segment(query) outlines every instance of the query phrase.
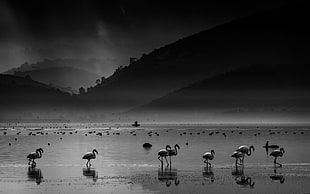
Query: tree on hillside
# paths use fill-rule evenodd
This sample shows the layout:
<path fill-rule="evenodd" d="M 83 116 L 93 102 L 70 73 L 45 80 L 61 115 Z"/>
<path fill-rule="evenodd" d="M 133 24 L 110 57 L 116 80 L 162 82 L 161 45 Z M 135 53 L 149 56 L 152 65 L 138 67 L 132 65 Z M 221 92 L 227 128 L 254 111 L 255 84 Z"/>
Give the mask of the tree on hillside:
<path fill-rule="evenodd" d="M 95 85 L 100 85 L 101 82 L 100 79 L 97 79 L 95 83 L 97 84 Z"/>
<path fill-rule="evenodd" d="M 82 94 L 86 93 L 85 92 L 85 88 L 81 87 L 79 89 L 79 93 Z"/>

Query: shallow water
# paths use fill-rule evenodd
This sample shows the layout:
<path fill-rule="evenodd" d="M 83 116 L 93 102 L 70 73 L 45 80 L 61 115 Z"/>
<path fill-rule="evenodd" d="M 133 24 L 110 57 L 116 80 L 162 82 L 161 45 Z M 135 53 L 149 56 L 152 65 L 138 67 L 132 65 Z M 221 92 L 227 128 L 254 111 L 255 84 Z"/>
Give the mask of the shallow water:
<path fill-rule="evenodd" d="M 310 157 L 309 146 L 310 128 L 302 126 L 259 126 L 233 125 L 229 126 L 219 125 L 212 126 L 179 124 L 175 125 L 149 125 L 142 128 L 135 128 L 119 125 L 93 124 L 2 124 L 0 134 L 0 193 L 83 193 L 87 192 L 96 193 L 164 193 L 204 193 L 208 191 L 215 193 L 310 193 Z M 181 147 L 177 156 L 172 158 L 172 168 L 161 168 L 160 163 L 157 157 L 157 152 L 168 144 L 173 145 L 177 143 Z M 256 148 L 254 153 L 246 157 L 244 169 L 235 169 L 234 160 L 230 155 L 238 146 L 243 144 L 252 145 Z M 274 170 L 273 159 L 263 147 L 267 139 L 272 144 L 277 144 L 285 149 L 284 157 L 277 160 L 284 166 Z M 37 167 L 28 169 L 26 155 L 41 146 L 44 150 L 43 157 L 37 160 Z M 99 155 L 92 162 L 91 170 L 85 168 L 86 161 L 81 159 L 84 153 L 94 148 L 98 149 Z M 212 149 L 216 150 L 211 169 L 206 169 L 201 154 Z M 149 150 L 145 150 L 142 145 L 145 141 L 150 143 L 154 146 Z M 27 135 L 31 133 L 43 132 L 45 134 Z M 95 134 L 101 131 L 102 137 Z M 97 132 L 89 134 L 90 130 Z M 3 134 L 5 128 L 7 135 Z M 152 131 L 152 136 L 147 135 Z M 208 134 L 213 132 L 213 136 Z"/>

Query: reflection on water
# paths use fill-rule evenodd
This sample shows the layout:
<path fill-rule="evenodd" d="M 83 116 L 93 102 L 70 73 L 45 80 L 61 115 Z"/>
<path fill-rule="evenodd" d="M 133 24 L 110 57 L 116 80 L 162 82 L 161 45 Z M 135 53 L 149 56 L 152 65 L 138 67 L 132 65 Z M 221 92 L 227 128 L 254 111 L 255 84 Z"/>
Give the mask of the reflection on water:
<path fill-rule="evenodd" d="M 167 187 L 169 187 L 172 183 L 173 180 L 175 185 L 175 186 L 179 185 L 180 181 L 178 180 L 177 173 L 177 169 L 169 167 L 168 167 L 164 169 L 162 168 L 161 167 L 158 171 L 158 180 L 161 182 L 165 182 Z"/>
<path fill-rule="evenodd" d="M 98 178 L 98 173 L 94 168 L 90 168 L 91 167 L 87 168 L 83 168 L 83 176 L 87 177 L 88 178 L 92 178 L 94 182 L 96 182 Z"/>
<path fill-rule="evenodd" d="M 274 167 L 274 174 L 270 176 L 270 179 L 275 182 L 281 182 L 279 183 L 283 184 L 285 180 L 284 176 L 280 173 L 277 173 L 277 168 L 279 167 Z"/>
<path fill-rule="evenodd" d="M 207 167 L 209 166 L 205 167 L 204 166 L 204 170 L 202 174 L 203 174 L 203 177 L 207 178 L 205 179 L 210 179 L 212 183 L 214 182 L 215 178 L 214 173 L 211 168 L 212 167 Z"/>
<path fill-rule="evenodd" d="M 28 167 L 28 171 L 27 174 L 28 178 L 30 181 L 34 181 L 38 184 L 40 184 L 43 180 L 42 171 L 38 168 L 32 167 Z"/>
<path fill-rule="evenodd" d="M 251 180 L 253 179 L 250 177 L 248 177 L 244 175 L 244 167 L 243 165 L 241 166 L 236 166 L 234 170 L 233 169 L 232 174 L 235 178 L 236 184 L 240 185 L 243 188 L 254 188 L 255 182 Z"/>

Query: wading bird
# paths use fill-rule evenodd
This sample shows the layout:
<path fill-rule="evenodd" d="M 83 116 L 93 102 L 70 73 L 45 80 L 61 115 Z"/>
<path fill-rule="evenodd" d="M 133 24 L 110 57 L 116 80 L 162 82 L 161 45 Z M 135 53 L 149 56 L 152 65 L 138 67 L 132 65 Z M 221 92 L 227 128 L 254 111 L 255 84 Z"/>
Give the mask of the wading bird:
<path fill-rule="evenodd" d="M 279 145 L 269 145 L 269 141 L 267 141 L 265 145 L 263 147 L 267 149 L 269 148 L 274 149 L 275 149 L 279 148 Z"/>
<path fill-rule="evenodd" d="M 275 157 L 274 160 L 274 165 L 280 165 L 278 166 L 282 167 L 282 164 L 276 162 L 277 158 L 278 157 L 282 157 L 284 153 L 285 152 L 283 148 L 281 148 L 279 149 L 273 150 L 270 154 L 270 156 L 274 156 Z"/>
<path fill-rule="evenodd" d="M 180 147 L 178 144 L 175 144 L 174 149 L 175 150 L 171 149 L 172 148 L 168 145 L 165 147 L 169 149 L 166 150 L 168 151 L 168 155 L 170 160 L 170 167 L 171 165 L 171 156 L 175 156 L 179 153 L 178 152 L 177 150 L 181 148 Z"/>
<path fill-rule="evenodd" d="M 250 145 L 252 146 L 243 145 L 239 147 L 236 151 L 238 151 L 242 153 L 242 164 L 244 164 L 244 158 L 245 154 L 249 156 L 250 156 L 252 152 L 252 148 L 254 153 L 255 149 L 254 146 Z"/>
<path fill-rule="evenodd" d="M 231 157 L 236 158 L 236 164 L 235 162 L 236 166 L 238 165 L 242 165 L 241 161 L 242 163 L 241 159 L 243 156 L 243 154 L 242 153 L 238 151 L 234 151 L 232 155 L 231 156 Z M 238 158 L 239 160 L 240 163 L 238 163 Z"/>
<path fill-rule="evenodd" d="M 31 165 L 31 167 L 35 167 L 36 166 L 36 162 L 34 160 L 42 157 L 42 153 L 44 152 L 42 148 L 39 148 L 35 151 L 37 152 L 31 152 L 30 155 L 29 153 L 27 157 L 29 161 L 28 164 L 29 165 Z"/>
<path fill-rule="evenodd" d="M 98 156 L 98 151 L 95 149 L 94 148 L 92 152 L 89 152 L 85 153 L 83 157 L 81 158 L 84 159 L 88 160 L 86 164 L 86 167 L 89 168 L 91 166 L 90 161 L 91 159 L 95 159 L 96 157 L 96 153 Z"/>
<path fill-rule="evenodd" d="M 215 151 L 213 150 L 209 151 L 211 152 L 207 152 L 203 154 L 203 159 L 205 159 L 204 162 L 204 164 L 205 162 L 208 168 L 208 166 L 211 167 L 211 163 L 209 163 L 209 160 L 213 160 L 214 159 Z"/>
<path fill-rule="evenodd" d="M 168 145 L 167 145 L 165 149 L 163 149 L 159 150 L 158 155 L 159 156 L 158 159 L 161 163 L 162 168 L 163 166 L 163 159 L 164 157 L 167 163 L 167 166 L 169 166 L 168 159 L 167 161 L 168 151 L 167 150 L 172 148 Z"/>

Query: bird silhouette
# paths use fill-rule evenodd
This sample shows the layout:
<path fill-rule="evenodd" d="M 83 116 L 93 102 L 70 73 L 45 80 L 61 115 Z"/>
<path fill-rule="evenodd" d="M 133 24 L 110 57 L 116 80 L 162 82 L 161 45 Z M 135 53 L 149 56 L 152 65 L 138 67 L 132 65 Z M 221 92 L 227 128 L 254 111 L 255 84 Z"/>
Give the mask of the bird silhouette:
<path fill-rule="evenodd" d="M 88 152 L 83 155 L 82 159 L 86 159 L 87 160 L 86 167 L 89 168 L 91 166 L 90 161 L 91 159 L 95 159 L 96 157 L 96 153 L 98 156 L 98 151 L 95 149 L 94 148 L 92 152 Z"/>
<path fill-rule="evenodd" d="M 159 150 L 158 155 L 158 159 L 161 163 L 161 167 L 163 167 L 163 159 L 164 157 L 167 163 L 167 166 L 169 166 L 169 163 L 167 159 L 168 153 L 168 151 L 167 150 L 172 148 L 168 145 L 167 144 L 166 148 L 162 149 Z"/>
<path fill-rule="evenodd" d="M 279 147 L 279 145 L 274 145 L 276 144 L 270 145 L 269 146 L 269 141 L 266 141 L 266 143 L 263 147 L 267 149 L 269 148 L 274 149 L 280 148 Z"/>
<path fill-rule="evenodd" d="M 30 155 L 29 153 L 27 157 L 29 161 L 28 164 L 29 165 L 31 165 L 31 167 L 35 167 L 36 165 L 35 159 L 41 158 L 42 157 L 42 153 L 44 152 L 42 148 L 38 148 L 37 150 L 36 148 L 36 152 L 31 152 Z"/>
<path fill-rule="evenodd" d="M 273 150 L 270 154 L 270 156 L 273 156 L 274 158 L 274 164 L 275 166 L 278 165 L 280 166 L 278 167 L 282 167 L 282 164 L 278 163 L 276 162 L 278 161 L 276 161 L 278 157 L 283 157 L 284 151 L 285 153 L 284 148 L 280 148 L 280 149 Z"/>
<path fill-rule="evenodd" d="M 205 158 L 204 163 L 206 163 L 207 166 L 211 167 L 211 163 L 209 163 L 209 160 L 213 160 L 214 159 L 215 151 L 213 150 L 209 151 L 211 152 L 207 152 L 203 154 L 203 158 L 204 160 Z"/>
<path fill-rule="evenodd" d="M 170 160 L 170 167 L 171 165 L 171 156 L 176 156 L 178 153 L 178 149 L 180 149 L 180 146 L 177 144 L 175 144 L 174 149 L 171 149 L 170 145 L 169 147 L 165 147 L 169 149 L 166 150 L 168 151 L 168 155 Z"/>
<path fill-rule="evenodd" d="M 235 165 L 237 166 L 238 165 L 242 165 L 241 161 L 242 163 L 241 159 L 243 156 L 243 154 L 242 153 L 238 151 L 234 151 L 232 155 L 230 156 L 236 159 Z M 238 159 L 239 161 L 241 163 L 238 163 Z"/>
<path fill-rule="evenodd" d="M 250 145 L 252 146 L 243 145 L 242 146 L 238 146 L 240 147 L 235 151 L 238 151 L 242 153 L 242 164 L 244 164 L 244 157 L 245 155 L 250 156 L 252 152 L 252 150 L 255 151 L 255 150 L 254 146 Z"/>

